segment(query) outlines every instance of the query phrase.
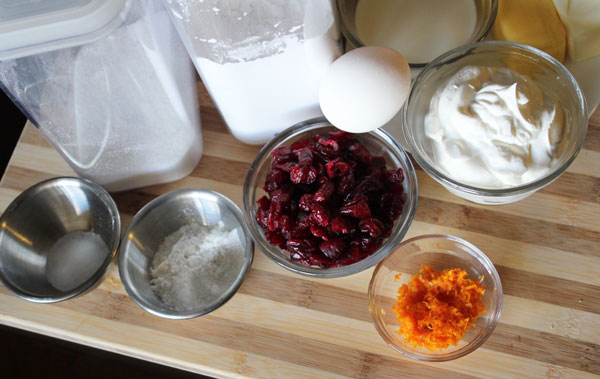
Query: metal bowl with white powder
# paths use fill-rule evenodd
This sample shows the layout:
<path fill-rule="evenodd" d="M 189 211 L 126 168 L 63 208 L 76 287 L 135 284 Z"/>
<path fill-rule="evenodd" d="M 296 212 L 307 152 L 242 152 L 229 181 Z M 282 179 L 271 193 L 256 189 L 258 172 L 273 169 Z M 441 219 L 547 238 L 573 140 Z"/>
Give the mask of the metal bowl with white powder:
<path fill-rule="evenodd" d="M 197 317 L 217 309 L 232 297 L 240 286 L 253 259 L 253 244 L 244 224 L 241 211 L 231 200 L 216 192 L 197 189 L 185 189 L 169 192 L 151 201 L 136 214 L 122 238 L 119 256 L 119 272 L 126 291 L 139 306 L 151 313 L 165 318 L 182 319 Z"/>

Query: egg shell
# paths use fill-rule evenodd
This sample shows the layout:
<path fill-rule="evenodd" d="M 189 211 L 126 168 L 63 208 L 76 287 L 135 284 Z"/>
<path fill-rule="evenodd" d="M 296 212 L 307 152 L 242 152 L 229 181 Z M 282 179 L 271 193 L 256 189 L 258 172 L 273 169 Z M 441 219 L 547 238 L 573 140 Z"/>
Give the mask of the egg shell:
<path fill-rule="evenodd" d="M 350 51 L 333 62 L 326 72 L 319 89 L 319 100 L 322 111 L 326 118 L 337 128 L 354 133 L 368 132 L 382 126 L 388 122 L 397 114 L 407 97 L 410 87 L 411 78 L 409 65 L 403 55 L 391 48 L 375 46 L 367 46 Z"/>

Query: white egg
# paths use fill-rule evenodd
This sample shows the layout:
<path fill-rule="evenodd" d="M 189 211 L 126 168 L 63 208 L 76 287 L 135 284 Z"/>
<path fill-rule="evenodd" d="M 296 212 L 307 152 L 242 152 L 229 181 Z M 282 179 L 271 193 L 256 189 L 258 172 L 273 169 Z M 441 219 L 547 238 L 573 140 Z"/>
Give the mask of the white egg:
<path fill-rule="evenodd" d="M 367 46 L 350 51 L 333 62 L 326 72 L 319 89 L 319 100 L 322 111 L 326 118 L 337 128 L 354 133 L 368 132 L 382 126 L 391 120 L 399 111 L 407 97 L 410 87 L 411 78 L 409 65 L 403 55 L 393 49 L 386 47 Z"/>

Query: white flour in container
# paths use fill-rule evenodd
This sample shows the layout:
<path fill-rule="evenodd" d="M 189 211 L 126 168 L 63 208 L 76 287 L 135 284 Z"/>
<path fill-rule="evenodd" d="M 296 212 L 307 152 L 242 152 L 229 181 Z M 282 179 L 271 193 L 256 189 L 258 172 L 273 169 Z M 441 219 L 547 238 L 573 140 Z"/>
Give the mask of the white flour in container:
<path fill-rule="evenodd" d="M 331 1 L 325 0 L 247 0 L 242 2 L 235 0 L 167 0 L 166 4 L 171 10 L 172 18 L 180 33 L 206 87 L 234 137 L 247 144 L 262 144 L 284 129 L 304 120 L 322 115 L 318 100 L 318 91 L 321 77 L 328 67 L 341 54 Z"/>
<path fill-rule="evenodd" d="M 166 304 L 177 310 L 191 310 L 213 301 L 229 289 L 239 274 L 244 261 L 243 247 L 237 234 L 236 230 L 226 231 L 222 223 L 212 226 L 204 226 L 197 224 L 187 225 L 166 237 L 156 252 L 151 270 L 151 287 L 156 295 Z"/>

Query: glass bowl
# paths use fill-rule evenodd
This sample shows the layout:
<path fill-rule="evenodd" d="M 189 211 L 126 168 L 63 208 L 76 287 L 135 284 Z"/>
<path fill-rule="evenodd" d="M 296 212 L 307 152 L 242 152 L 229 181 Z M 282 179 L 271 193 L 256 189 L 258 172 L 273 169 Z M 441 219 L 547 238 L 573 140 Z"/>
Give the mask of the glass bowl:
<path fill-rule="evenodd" d="M 346 50 L 349 50 L 367 45 L 360 37 L 357 30 L 356 17 L 356 12 L 358 4 L 361 0 L 336 0 L 341 32 L 346 39 Z M 474 0 L 475 6 L 476 18 L 474 28 L 472 34 L 462 43 L 467 43 L 479 41 L 483 41 L 489 33 L 496 17 L 498 5 L 496 0 Z M 417 74 L 428 62 L 409 62 L 412 74 Z M 414 38 L 421 39 L 419 42 L 424 45 L 432 44 L 426 40 L 426 36 L 421 35 Z M 388 47 L 396 48 L 393 45 Z"/>
<path fill-rule="evenodd" d="M 368 291 L 369 299 L 369 309 L 376 329 L 385 342 L 400 353 L 411 358 L 424 361 L 446 361 L 458 358 L 470 353 L 482 345 L 491 334 L 498 323 L 501 314 L 503 294 L 500 278 L 494 266 L 487 256 L 476 247 L 468 242 L 457 237 L 445 235 L 423 235 L 402 242 L 392 254 L 378 264 L 372 276 Z M 477 320 L 474 326 L 469 329 L 456 346 L 452 346 L 440 351 L 433 351 L 423 348 L 416 348 L 405 342 L 403 337 L 398 333 L 399 325 L 393 307 L 396 303 L 398 288 L 408 282 L 411 276 L 417 273 L 422 265 L 431 265 L 436 271 L 452 268 L 465 269 L 468 279 L 477 280 L 483 276 L 482 284 L 486 290 L 483 299 L 486 310 Z M 397 273 L 402 275 L 396 279 Z"/>
<path fill-rule="evenodd" d="M 270 244 L 267 240 L 261 227 L 255 219 L 257 207 L 256 201 L 267 193 L 263 189 L 267 173 L 271 170 L 272 158 L 270 152 L 282 145 L 290 146 L 294 142 L 315 134 L 325 134 L 330 131 L 339 131 L 324 118 L 315 118 L 295 125 L 281 132 L 263 147 L 249 169 L 245 180 L 243 194 L 243 205 L 245 219 L 255 243 L 266 256 L 283 267 L 297 273 L 315 277 L 326 278 L 341 277 L 357 273 L 372 266 L 390 254 L 403 239 L 413 219 L 417 203 L 417 180 L 413 165 L 405 152 L 387 132 L 380 130 L 355 135 L 359 142 L 369 150 L 372 155 L 380 155 L 385 157 L 389 169 L 402 167 L 404 173 L 404 191 L 406 199 L 402 214 L 394 224 L 390 237 L 386 239 L 378 250 L 369 256 L 353 264 L 342 267 L 330 268 L 308 267 L 291 261 L 288 252 Z"/>
<path fill-rule="evenodd" d="M 406 102 L 403 107 L 403 133 L 409 150 L 419 165 L 434 179 L 455 195 L 474 202 L 484 204 L 505 204 L 520 200 L 549 184 L 561 175 L 574 160 L 581 148 L 585 138 L 587 127 L 587 113 L 585 99 L 575 79 L 563 65 L 546 53 L 529 46 L 508 42 L 491 41 L 470 44 L 451 50 L 432 61 L 421 73 L 414 82 Z M 439 88 L 443 87 L 454 74 L 467 65 L 507 68 L 529 78 L 545 93 L 553 94 L 562 105 L 565 116 L 565 123 L 563 135 L 567 140 L 560 155 L 551 168 L 544 176 L 532 182 L 506 188 L 496 189 L 482 188 L 455 180 L 436 164 L 433 159 L 433 146 L 425 135 L 425 117 L 429 110 L 431 99 Z"/>

